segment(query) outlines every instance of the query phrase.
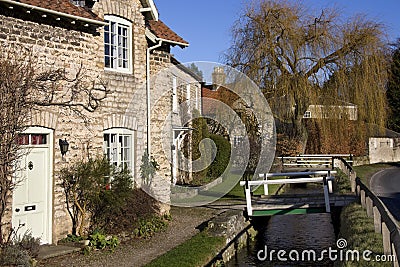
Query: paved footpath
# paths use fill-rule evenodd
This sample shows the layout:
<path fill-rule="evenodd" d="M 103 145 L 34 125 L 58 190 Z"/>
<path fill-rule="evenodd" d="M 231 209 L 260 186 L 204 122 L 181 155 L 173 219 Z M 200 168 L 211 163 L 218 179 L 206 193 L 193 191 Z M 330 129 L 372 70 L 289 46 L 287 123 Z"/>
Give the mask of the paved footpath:
<path fill-rule="evenodd" d="M 108 266 L 112 267 L 117 266 L 121 267 L 126 266 L 142 266 L 146 264 L 180 244 L 184 242 L 199 232 L 203 223 L 208 221 L 216 215 L 227 209 L 226 205 L 217 204 L 206 207 L 186 208 L 171 207 L 171 211 L 172 219 L 166 231 L 158 233 L 150 239 L 146 240 L 140 239 L 135 239 L 119 245 L 113 253 L 107 252 L 94 251 L 88 255 L 84 255 L 79 252 L 75 252 L 67 255 L 62 256 L 39 261 L 38 266 L 52 266 L 57 267 L 66 266 L 70 267 L 91 266 L 100 266 L 104 267 Z"/>

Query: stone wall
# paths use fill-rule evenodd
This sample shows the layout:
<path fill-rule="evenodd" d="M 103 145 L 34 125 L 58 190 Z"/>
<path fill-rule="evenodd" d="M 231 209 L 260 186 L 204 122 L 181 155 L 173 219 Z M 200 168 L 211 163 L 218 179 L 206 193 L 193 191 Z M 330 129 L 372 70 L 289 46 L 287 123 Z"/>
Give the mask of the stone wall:
<path fill-rule="evenodd" d="M 369 160 L 370 164 L 384 162 L 395 162 L 400 161 L 400 138 L 384 138 L 371 137 L 369 140 Z"/>
<path fill-rule="evenodd" d="M 174 140 L 180 132 L 172 130 L 175 126 L 183 126 L 189 121 L 192 108 L 196 106 L 196 98 L 200 103 L 200 84 L 195 78 L 171 62 L 171 55 L 168 47 L 163 46 L 159 49 L 153 50 L 150 56 L 151 76 L 151 130 L 152 154 L 160 166 L 153 183 L 154 192 L 158 198 L 165 198 L 169 193 L 169 189 L 173 174 L 172 165 L 173 149 L 182 150 L 182 139 L 189 131 L 183 131 L 175 144 Z M 188 170 L 186 171 L 177 171 L 178 180 L 184 177 L 191 177 L 191 163 L 183 160 L 181 154 L 177 164 L 180 170 Z M 173 111 L 173 79 L 176 80 L 178 111 Z M 190 90 L 188 90 L 187 84 L 190 84 Z M 169 198 L 163 200 L 168 202 Z M 191 152 L 189 151 L 189 158 Z"/>
<path fill-rule="evenodd" d="M 93 11 L 102 18 L 106 15 L 114 15 L 122 17 L 132 22 L 132 73 L 122 73 L 114 71 L 104 71 L 103 75 L 108 84 L 108 89 L 112 90 L 109 100 L 104 103 L 104 108 L 99 112 L 103 113 L 103 129 L 120 128 L 126 128 L 135 132 L 134 149 L 135 152 L 134 159 L 135 164 L 133 172 L 136 184 L 141 185 L 139 169 L 140 169 L 141 159 L 146 147 L 146 80 L 146 57 L 147 41 L 145 35 L 145 21 L 143 16 L 140 12 L 141 5 L 139 0 L 115 0 L 107 1 L 103 0 L 96 3 L 93 7 Z M 103 60 L 104 50 L 104 46 L 101 46 L 100 53 L 101 60 Z M 100 36 L 103 36 L 103 29 L 100 29 Z"/>
<path fill-rule="evenodd" d="M 70 110 L 58 107 L 46 108 L 41 109 L 32 116 L 32 125 L 50 128 L 54 130 L 54 147 L 52 151 L 54 160 L 53 177 L 53 243 L 65 236 L 71 230 L 71 222 L 65 206 L 65 198 L 58 173 L 63 168 L 69 166 L 75 162 L 84 160 L 89 156 L 95 156 L 103 153 L 103 131 L 112 128 L 126 128 L 134 131 L 135 144 L 134 169 L 134 178 L 138 179 L 140 160 L 145 148 L 146 123 L 145 78 L 146 53 L 147 43 L 144 33 L 145 29 L 144 17 L 139 11 L 141 7 L 139 0 L 126 1 L 118 0 L 102 1 L 95 4 L 92 10 L 101 17 L 105 14 L 113 14 L 124 17 L 132 22 L 133 39 L 133 68 L 132 73 L 121 73 L 109 71 L 104 71 L 104 50 L 103 31 L 102 26 L 95 31 L 72 29 L 61 21 L 57 22 L 51 17 L 40 23 L 28 20 L 15 18 L 9 15 L 0 15 L 0 45 L 2 49 L 27 47 L 31 52 L 37 65 L 38 72 L 56 68 L 64 68 L 71 77 L 83 66 L 86 78 L 91 81 L 100 78 L 106 82 L 110 95 L 102 103 L 100 108 L 93 113 L 83 112 L 85 118 L 78 116 Z M 62 159 L 57 139 L 68 139 L 70 145 L 68 154 Z"/>
<path fill-rule="evenodd" d="M 219 215 L 208 223 L 208 229 L 209 233 L 215 236 L 221 236 L 225 238 L 225 246 L 221 248 L 220 253 L 214 259 L 212 263 L 224 262 L 225 263 L 232 259 L 240 249 L 247 246 L 250 240 L 254 238 L 256 234 L 256 232 L 252 227 L 250 223 L 243 215 L 243 210 L 229 210 Z M 215 264 L 211 266 L 219 266 L 221 265 Z"/>
<path fill-rule="evenodd" d="M 90 77 L 97 77 L 99 67 L 102 63 L 102 58 L 97 55 L 101 44 L 100 39 L 93 34 L 76 31 L 57 26 L 36 23 L 1 15 L 0 19 L 1 27 L 0 45 L 7 48 L 14 49 L 16 54 L 23 45 L 31 51 L 37 66 L 38 72 L 56 68 L 64 68 L 71 77 L 79 68 L 82 63 L 89 78 Z M 53 186 L 54 190 L 53 217 L 53 239 L 55 240 L 66 234 L 70 228 L 71 223 L 66 210 L 63 192 L 57 174 L 63 167 L 76 160 L 82 160 L 82 147 L 96 151 L 101 151 L 102 145 L 101 125 L 99 118 L 90 114 L 86 114 L 90 119 L 90 125 L 85 124 L 83 120 L 75 115 L 70 110 L 57 108 L 44 109 L 33 117 L 32 125 L 51 127 L 54 131 L 54 140 L 66 138 L 70 144 L 70 151 L 63 161 L 58 146 L 54 146 L 54 169 Z"/>

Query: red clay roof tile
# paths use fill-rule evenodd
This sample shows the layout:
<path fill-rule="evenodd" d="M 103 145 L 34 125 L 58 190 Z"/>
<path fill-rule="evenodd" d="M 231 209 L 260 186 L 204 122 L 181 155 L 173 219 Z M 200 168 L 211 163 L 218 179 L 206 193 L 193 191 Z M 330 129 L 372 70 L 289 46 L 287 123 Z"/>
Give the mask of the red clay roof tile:
<path fill-rule="evenodd" d="M 154 20 L 150 20 L 148 24 L 150 30 L 159 38 L 161 38 L 172 42 L 182 46 L 187 46 L 190 44 L 172 30 L 160 20 L 156 21 Z"/>
<path fill-rule="evenodd" d="M 201 88 L 202 92 L 202 97 L 205 98 L 212 98 L 210 99 L 220 100 L 220 91 L 216 90 L 212 90 L 208 88 L 203 87 Z M 203 101 L 202 106 L 202 114 L 207 115 L 214 115 L 216 111 L 216 107 L 212 105 L 212 102 L 207 101 Z"/>
<path fill-rule="evenodd" d="M 13 2 L 17 2 L 30 5 L 55 11 L 75 16 L 99 21 L 104 21 L 101 19 L 95 14 L 89 10 L 85 8 L 76 6 L 68 0 L 17 0 Z"/>

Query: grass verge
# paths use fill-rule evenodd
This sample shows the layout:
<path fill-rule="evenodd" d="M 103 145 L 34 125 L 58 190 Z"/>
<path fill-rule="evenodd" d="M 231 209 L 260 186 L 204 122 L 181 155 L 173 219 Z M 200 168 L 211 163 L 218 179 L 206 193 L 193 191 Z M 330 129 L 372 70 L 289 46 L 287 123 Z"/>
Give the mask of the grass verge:
<path fill-rule="evenodd" d="M 225 244 L 225 241 L 223 237 L 216 237 L 211 235 L 206 231 L 204 231 L 199 233 L 190 239 L 173 249 L 154 260 L 145 266 L 150 267 L 174 267 L 178 266 L 183 267 L 188 267 L 203 266 L 210 262 L 218 253 L 222 249 Z"/>
<path fill-rule="evenodd" d="M 225 195 L 222 199 L 225 200 L 244 199 L 245 199 L 244 186 L 240 186 L 239 182 L 231 189 L 231 191 Z M 276 194 L 276 193 L 281 185 L 277 185 L 273 184 L 275 185 L 269 185 L 268 190 L 269 190 L 269 194 L 272 195 Z M 264 194 L 264 190 L 263 186 L 260 186 L 254 190 L 253 193 L 255 195 L 260 195 Z M 274 179 L 282 179 L 285 177 L 273 177 L 275 178 L 270 178 L 271 180 Z"/>
<path fill-rule="evenodd" d="M 351 185 L 349 177 L 342 171 L 341 170 L 337 168 L 336 170 L 337 172 L 335 176 L 334 185 L 334 192 L 338 193 L 339 194 L 346 194 L 351 193 Z"/>
<path fill-rule="evenodd" d="M 369 181 L 372 176 L 379 171 L 385 169 L 395 167 L 400 167 L 400 163 L 379 163 L 377 164 L 363 165 L 359 166 L 355 166 L 352 168 L 356 171 L 357 175 L 365 185 L 369 187 L 370 185 Z"/>
<path fill-rule="evenodd" d="M 348 206 L 343 208 L 341 215 L 341 223 L 339 237 L 347 240 L 347 250 L 358 250 L 360 257 L 360 261 L 348 261 L 336 262 L 334 266 L 381 266 L 391 266 L 391 262 L 381 262 L 375 261 L 375 255 L 384 255 L 383 250 L 382 235 L 375 232 L 373 219 L 368 217 L 366 211 L 359 204 L 353 203 Z M 372 254 L 368 256 L 372 261 L 365 261 L 363 258 L 362 253 L 367 250 L 372 251 Z"/>

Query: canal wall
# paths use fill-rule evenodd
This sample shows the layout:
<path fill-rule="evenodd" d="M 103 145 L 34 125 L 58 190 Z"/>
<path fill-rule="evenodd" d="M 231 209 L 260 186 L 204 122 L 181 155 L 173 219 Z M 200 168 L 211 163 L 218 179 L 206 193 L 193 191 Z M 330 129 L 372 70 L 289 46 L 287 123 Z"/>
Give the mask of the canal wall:
<path fill-rule="evenodd" d="M 255 239 L 256 232 L 250 223 L 245 217 L 242 210 L 228 210 L 214 218 L 208 222 L 208 231 L 211 235 L 223 237 L 225 240 L 225 244 L 220 248 L 220 252 L 214 258 L 207 266 L 218 266 L 219 263 L 223 262 L 225 263 L 232 259 L 241 248 L 248 246 L 251 240 Z"/>

